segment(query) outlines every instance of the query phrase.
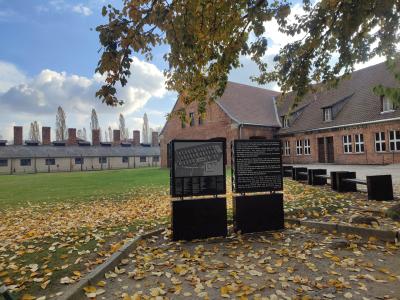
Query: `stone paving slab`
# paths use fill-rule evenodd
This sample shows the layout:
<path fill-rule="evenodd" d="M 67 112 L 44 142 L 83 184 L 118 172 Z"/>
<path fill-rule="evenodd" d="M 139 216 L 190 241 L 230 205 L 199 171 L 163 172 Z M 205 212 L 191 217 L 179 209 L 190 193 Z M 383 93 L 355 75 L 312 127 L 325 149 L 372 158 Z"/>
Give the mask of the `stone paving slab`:
<path fill-rule="evenodd" d="M 107 274 L 102 292 L 96 299 L 218 299 L 222 298 L 241 299 L 399 299 L 400 291 L 400 247 L 393 244 L 385 244 L 372 239 L 363 242 L 352 236 L 342 236 L 316 232 L 304 227 L 293 227 L 282 232 L 254 234 L 191 242 L 171 242 L 168 233 L 157 235 L 143 241 L 115 271 Z"/>

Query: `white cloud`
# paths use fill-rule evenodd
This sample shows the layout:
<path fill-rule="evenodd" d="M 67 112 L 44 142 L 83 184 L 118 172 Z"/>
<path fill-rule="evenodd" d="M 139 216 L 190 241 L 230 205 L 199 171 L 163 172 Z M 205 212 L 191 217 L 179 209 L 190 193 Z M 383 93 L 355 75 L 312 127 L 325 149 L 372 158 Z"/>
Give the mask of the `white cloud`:
<path fill-rule="evenodd" d="M 92 10 L 88 7 L 82 4 L 78 4 L 72 7 L 72 11 L 85 16 L 88 16 L 92 14 Z"/>
<path fill-rule="evenodd" d="M 12 64 L 3 62 L 0 65 L 0 86 L 4 93 L 0 95 L 0 109 L 9 123 L 17 119 L 23 125 L 35 119 L 44 120 L 43 125 L 53 119 L 58 106 L 62 106 L 66 112 L 68 120 L 72 120 L 76 127 L 88 127 L 91 109 L 95 108 L 99 114 L 100 119 L 104 120 L 103 127 L 106 123 L 114 125 L 112 120 L 117 120 L 119 112 L 126 116 L 127 125 L 131 130 L 141 124 L 132 116 L 145 106 L 151 98 L 162 98 L 167 92 L 165 88 L 165 81 L 162 71 L 152 64 L 133 57 L 133 62 L 131 70 L 132 75 L 125 87 L 117 87 L 119 97 L 125 101 L 124 106 L 108 107 L 95 97 L 95 93 L 103 82 L 98 74 L 90 78 L 46 69 L 29 79 Z"/>
<path fill-rule="evenodd" d="M 0 94 L 7 91 L 11 87 L 21 83 L 25 82 L 27 79 L 26 75 L 13 64 L 3 61 L 0 60 Z"/>

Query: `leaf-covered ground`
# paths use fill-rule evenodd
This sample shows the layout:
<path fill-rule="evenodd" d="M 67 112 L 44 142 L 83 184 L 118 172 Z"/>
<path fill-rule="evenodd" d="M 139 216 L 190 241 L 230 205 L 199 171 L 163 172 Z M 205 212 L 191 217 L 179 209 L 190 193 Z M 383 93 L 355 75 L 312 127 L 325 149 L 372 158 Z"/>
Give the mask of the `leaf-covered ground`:
<path fill-rule="evenodd" d="M 123 244 L 125 239 L 158 226 L 167 224 L 170 213 L 170 198 L 168 192 L 168 171 L 156 169 L 137 169 L 129 170 L 84 173 L 42 174 L 19 176 L 2 176 L 0 183 L 0 279 L 19 297 L 30 299 L 47 295 L 47 299 L 58 294 L 65 286 L 77 281 L 85 274 L 103 261 Z M 358 201 L 364 201 L 364 195 L 358 193 L 340 194 L 331 191 L 327 188 L 313 187 L 285 179 L 285 208 L 288 213 L 301 217 L 319 218 L 341 214 Z M 228 192 L 228 207 L 231 207 L 232 192 Z M 230 178 L 228 177 L 228 191 L 230 186 Z"/>
<path fill-rule="evenodd" d="M 348 236 L 339 240 L 334 235 L 317 233 L 305 228 L 292 228 L 280 233 L 237 236 L 233 235 L 225 238 L 194 242 L 170 242 L 169 231 L 145 240 L 113 271 L 109 272 L 97 285 L 85 287 L 87 298 L 132 300 L 149 299 L 263 299 L 267 300 L 288 299 L 397 299 L 400 294 L 400 272 L 398 268 L 400 247 L 390 244 L 382 244 L 371 238 L 368 242 L 362 242 L 353 236 Z"/>

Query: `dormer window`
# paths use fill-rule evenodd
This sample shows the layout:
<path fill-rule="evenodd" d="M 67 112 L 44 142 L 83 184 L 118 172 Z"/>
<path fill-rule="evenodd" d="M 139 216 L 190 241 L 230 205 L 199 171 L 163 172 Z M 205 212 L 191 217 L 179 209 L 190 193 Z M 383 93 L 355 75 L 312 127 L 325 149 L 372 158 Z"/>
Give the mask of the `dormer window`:
<path fill-rule="evenodd" d="M 327 122 L 332 121 L 332 107 L 327 107 L 323 109 L 323 118 L 324 122 Z"/>
<path fill-rule="evenodd" d="M 282 124 L 283 128 L 289 128 L 289 118 L 287 116 L 283 116 L 281 117 L 282 119 Z"/>
<path fill-rule="evenodd" d="M 382 112 L 390 112 L 394 111 L 395 108 L 393 102 L 389 99 L 383 96 L 381 96 L 381 102 Z"/>

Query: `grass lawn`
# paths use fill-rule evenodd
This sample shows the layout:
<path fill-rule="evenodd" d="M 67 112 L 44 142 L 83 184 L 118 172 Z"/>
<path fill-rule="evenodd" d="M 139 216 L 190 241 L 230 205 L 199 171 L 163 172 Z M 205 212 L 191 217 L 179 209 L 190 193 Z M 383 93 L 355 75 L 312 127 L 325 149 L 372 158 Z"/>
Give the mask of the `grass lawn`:
<path fill-rule="evenodd" d="M 70 201 L 83 201 L 101 197 L 102 196 L 117 196 L 133 190 L 138 187 L 148 186 L 149 187 L 167 187 L 169 183 L 169 171 L 164 169 L 154 168 L 142 168 L 138 169 L 83 172 L 53 173 L 44 173 L 21 175 L 5 175 L 0 177 L 0 209 L 11 206 L 23 206 L 27 204 L 31 204 L 52 203 Z"/>

